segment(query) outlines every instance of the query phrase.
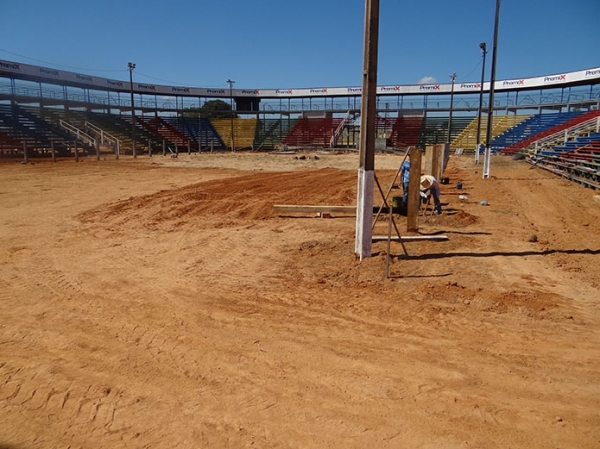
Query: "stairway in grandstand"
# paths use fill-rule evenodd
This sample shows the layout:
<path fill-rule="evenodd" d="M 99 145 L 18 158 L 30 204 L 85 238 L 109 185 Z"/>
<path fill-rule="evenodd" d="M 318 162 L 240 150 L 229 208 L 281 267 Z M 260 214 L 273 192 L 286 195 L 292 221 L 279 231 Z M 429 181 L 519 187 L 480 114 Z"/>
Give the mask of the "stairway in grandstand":
<path fill-rule="evenodd" d="M 445 143 L 448 141 L 448 132 L 449 118 L 443 117 L 438 117 L 428 116 L 423 119 L 418 145 L 422 147 L 429 145 Z M 473 119 L 470 117 L 462 117 L 458 116 L 453 118 L 452 123 L 452 127 L 450 135 L 451 144 L 451 148 L 458 148 L 452 145 L 452 141 L 458 137 Z"/>
<path fill-rule="evenodd" d="M 254 145 L 255 149 L 268 148 L 277 148 L 283 141 L 285 137 L 296 125 L 299 119 L 297 118 L 290 118 L 289 116 L 285 118 L 269 119 L 262 119 L 257 122 Z"/>
<path fill-rule="evenodd" d="M 338 141 L 344 132 L 345 129 L 347 129 L 351 119 L 350 120 L 351 115 L 349 110 L 343 117 L 339 124 L 337 126 L 330 140 L 330 147 L 333 148 L 337 146 Z"/>
<path fill-rule="evenodd" d="M 47 121 L 55 123 L 66 129 L 70 130 L 71 134 L 76 135 L 81 133 L 82 136 L 86 136 L 92 139 L 96 140 L 97 137 L 94 132 L 90 130 L 86 124 L 86 120 L 83 114 L 79 111 L 66 110 L 63 108 L 55 108 L 47 107 L 39 110 L 42 118 Z M 114 146 L 107 147 L 105 139 L 98 139 L 98 154 L 103 153 L 116 153 L 117 148 Z"/>
<path fill-rule="evenodd" d="M 530 161 L 536 166 L 542 168 L 560 176 L 595 189 L 600 189 L 600 115 L 588 121 L 592 124 L 586 135 L 577 135 L 584 132 L 583 128 L 576 126 L 570 129 L 567 134 L 572 135 L 565 143 L 530 154 Z"/>
<path fill-rule="evenodd" d="M 132 117 L 129 115 L 118 115 L 99 113 L 88 113 L 84 116 L 95 125 L 107 131 L 122 141 L 122 152 L 126 152 L 125 149 L 131 150 L 132 146 Z M 153 152 L 157 152 L 162 146 L 162 138 L 147 130 L 142 124 L 139 117 L 136 117 L 135 137 L 136 145 L 136 150 L 139 154 L 144 151 L 148 151 L 148 146 L 150 143 Z"/>
<path fill-rule="evenodd" d="M 100 151 L 102 153 L 116 154 L 117 149 L 114 140 L 119 139 L 119 152 L 123 151 L 127 148 L 131 148 L 132 136 L 131 121 L 125 120 L 119 115 L 73 110 L 66 110 L 62 108 L 43 108 L 41 114 L 45 120 L 53 122 L 58 124 L 62 120 L 77 128 L 95 137 L 98 137 L 101 142 Z M 156 139 L 156 137 L 145 132 L 142 127 L 136 126 L 136 144 L 139 145 L 139 150 L 148 143 L 148 139 Z M 110 137 L 106 139 L 102 139 L 101 134 L 105 133 Z"/>
<path fill-rule="evenodd" d="M 7 136 L 4 140 L 3 146 L 13 146 L 16 142 L 20 142 L 37 151 L 44 151 L 50 149 L 53 145 L 58 154 L 66 154 L 70 152 L 76 138 L 59 125 L 40 116 L 38 108 L 25 108 L 14 103 L 0 105 L 0 131 Z M 93 147 L 82 141 L 78 141 L 77 146 L 85 151 L 96 151 Z"/>

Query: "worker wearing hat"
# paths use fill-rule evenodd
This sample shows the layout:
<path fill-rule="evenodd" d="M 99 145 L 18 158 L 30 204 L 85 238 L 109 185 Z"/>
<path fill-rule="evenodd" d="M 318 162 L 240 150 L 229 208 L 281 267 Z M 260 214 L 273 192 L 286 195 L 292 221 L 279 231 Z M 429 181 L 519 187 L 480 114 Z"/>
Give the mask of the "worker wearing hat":
<path fill-rule="evenodd" d="M 434 201 L 434 207 L 435 211 L 438 215 L 442 213 L 440 198 L 440 186 L 438 182 L 434 176 L 430 175 L 422 175 L 420 179 L 420 191 L 426 194 L 429 192 L 433 197 Z"/>

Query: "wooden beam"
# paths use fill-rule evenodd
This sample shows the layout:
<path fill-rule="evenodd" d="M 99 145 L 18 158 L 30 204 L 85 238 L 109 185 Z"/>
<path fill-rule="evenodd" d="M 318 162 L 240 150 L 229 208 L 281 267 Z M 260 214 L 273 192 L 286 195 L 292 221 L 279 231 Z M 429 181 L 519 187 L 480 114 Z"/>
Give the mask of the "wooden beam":
<path fill-rule="evenodd" d="M 355 245 L 355 253 L 359 255 L 361 261 L 366 257 L 371 257 L 372 213 L 374 177 L 377 108 L 377 74 L 379 23 L 379 0 L 365 0 L 365 20 L 362 82 L 360 128 L 359 156 Z"/>
<path fill-rule="evenodd" d="M 415 241 L 436 240 L 448 240 L 448 236 L 444 235 L 419 235 L 417 236 L 402 236 L 400 240 L 403 241 Z M 372 239 L 374 241 L 387 241 L 388 237 L 386 236 L 373 236 Z M 391 236 L 391 240 L 395 241 L 399 240 L 398 236 Z"/>
<path fill-rule="evenodd" d="M 356 206 L 332 206 L 324 205 L 320 206 L 310 205 L 274 205 L 273 207 L 275 212 L 280 213 L 337 213 L 356 214 Z"/>
<path fill-rule="evenodd" d="M 407 213 L 407 232 L 414 232 L 418 231 L 418 218 L 420 207 L 421 198 L 420 197 L 420 180 L 422 161 L 422 151 L 418 149 L 413 150 L 415 151 L 411 151 L 411 162 L 409 174 L 408 202 Z"/>

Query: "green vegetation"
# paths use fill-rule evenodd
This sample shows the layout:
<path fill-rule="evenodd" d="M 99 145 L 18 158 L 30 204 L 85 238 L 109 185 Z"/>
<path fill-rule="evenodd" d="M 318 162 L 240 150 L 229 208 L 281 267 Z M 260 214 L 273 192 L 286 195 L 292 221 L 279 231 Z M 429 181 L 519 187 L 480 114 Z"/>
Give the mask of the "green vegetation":
<path fill-rule="evenodd" d="M 232 113 L 232 109 L 230 104 L 222 100 L 217 99 L 215 100 L 211 100 L 204 103 L 201 108 L 188 108 L 183 112 L 183 116 L 186 117 L 196 118 L 197 117 L 213 119 L 222 118 L 230 118 Z"/>

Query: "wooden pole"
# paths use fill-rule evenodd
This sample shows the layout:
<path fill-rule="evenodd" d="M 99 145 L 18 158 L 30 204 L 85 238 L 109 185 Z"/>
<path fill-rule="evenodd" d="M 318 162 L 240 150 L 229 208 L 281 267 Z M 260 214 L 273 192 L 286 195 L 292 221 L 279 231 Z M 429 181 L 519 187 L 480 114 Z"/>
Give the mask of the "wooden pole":
<path fill-rule="evenodd" d="M 365 21 L 363 59 L 362 90 L 361 99 L 361 131 L 360 136 L 356 225 L 355 252 L 360 256 L 360 260 L 371 256 L 372 240 L 373 198 L 374 176 L 374 161 L 376 130 L 376 100 L 377 78 L 378 46 L 379 16 L 379 0 L 365 0 Z"/>
<path fill-rule="evenodd" d="M 418 231 L 418 215 L 420 207 L 420 183 L 421 169 L 422 151 L 416 150 L 411 153 L 411 164 L 409 178 L 408 205 L 407 206 L 407 232 L 414 232 Z"/>
<path fill-rule="evenodd" d="M 432 149 L 431 160 L 431 173 L 428 173 L 434 176 L 439 182 L 440 176 L 440 153 L 443 147 L 442 144 L 435 144 Z"/>
<path fill-rule="evenodd" d="M 386 278 L 389 278 L 389 263 L 390 259 L 391 243 L 391 232 L 393 217 L 393 212 L 391 207 L 388 208 L 389 216 L 388 226 L 387 241 L 386 266 L 385 270 L 385 274 Z"/>

